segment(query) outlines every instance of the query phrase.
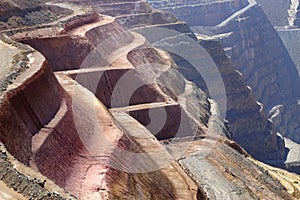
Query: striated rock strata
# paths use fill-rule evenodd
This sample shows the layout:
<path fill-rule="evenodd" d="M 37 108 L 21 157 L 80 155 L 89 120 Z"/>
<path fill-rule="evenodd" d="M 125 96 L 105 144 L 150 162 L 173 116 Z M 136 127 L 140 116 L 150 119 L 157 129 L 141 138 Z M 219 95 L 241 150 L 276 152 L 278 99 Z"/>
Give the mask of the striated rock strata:
<path fill-rule="evenodd" d="M 254 1 L 249 1 L 249 4 L 232 13 L 228 18 L 224 18 L 222 22 L 215 20 L 215 25 L 208 26 L 200 21 L 197 25 L 192 27 L 195 32 L 204 35 L 214 38 L 220 41 L 226 53 L 231 58 L 234 68 L 242 74 L 246 84 L 250 86 L 257 98 L 263 105 L 265 110 L 270 113 L 270 118 L 273 121 L 278 132 L 287 137 L 291 138 L 296 141 L 298 141 L 297 131 L 298 127 L 298 109 L 297 101 L 299 94 L 297 87 L 299 84 L 298 74 L 295 66 L 291 58 L 277 33 L 258 4 Z M 190 15 L 190 18 L 186 18 L 187 23 L 191 22 L 194 26 L 193 15 Z M 197 12 L 200 15 L 206 13 Z M 216 1 L 211 1 L 212 5 Z M 194 7 L 190 3 L 189 7 Z"/>
<path fill-rule="evenodd" d="M 217 104 L 207 98 L 206 94 L 193 83 L 186 80 L 171 57 L 167 52 L 155 48 L 140 34 L 125 30 L 120 24 L 122 16 L 111 16 L 93 14 L 84 19 L 84 24 L 81 20 L 70 21 L 63 28 L 55 26 L 30 32 L 9 33 L 13 39 L 31 46 L 41 52 L 34 51 L 27 54 L 25 69 L 20 71 L 8 83 L 1 94 L 0 137 L 10 153 L 23 163 L 52 180 L 62 188 L 81 199 L 218 199 L 226 197 L 234 199 L 292 199 L 297 194 L 289 193 L 276 178 L 271 176 L 261 167 L 236 143 L 220 135 L 231 135 L 219 113 Z M 155 11 L 149 21 L 140 24 L 146 14 L 133 17 L 132 28 L 155 25 L 155 18 L 167 17 L 161 26 L 179 28 L 184 27 L 183 33 L 193 36 L 187 26 L 169 13 Z M 223 51 L 212 53 L 220 48 L 218 43 L 206 42 L 207 48 L 217 61 L 228 62 Z M 99 8 L 102 4 L 109 5 L 111 0 L 79 2 L 83 4 Z M 246 90 L 246 96 L 255 108 L 259 108 L 252 98 L 250 90 Z M 261 112 L 257 112 L 264 126 L 268 121 Z M 280 147 L 271 145 L 269 157 Z M 123 2 L 114 2 L 113 6 L 127 4 Z M 277 139 L 276 134 L 271 134 L 274 143 Z M 224 69 L 232 70 L 229 63 Z M 242 80 L 237 80 L 243 90 Z M 61 55 L 65 55 L 65 59 L 61 59 Z"/>

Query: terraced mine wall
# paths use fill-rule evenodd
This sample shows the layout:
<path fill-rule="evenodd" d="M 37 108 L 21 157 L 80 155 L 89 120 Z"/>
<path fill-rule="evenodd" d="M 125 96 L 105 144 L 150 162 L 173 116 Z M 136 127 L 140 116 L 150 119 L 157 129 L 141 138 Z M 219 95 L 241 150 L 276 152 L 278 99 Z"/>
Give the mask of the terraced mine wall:
<path fill-rule="evenodd" d="M 25 164 L 29 164 L 31 153 L 31 139 L 36 133 L 54 117 L 59 108 L 62 89 L 51 71 L 47 68 L 47 64 L 43 57 L 39 54 L 36 59 L 39 60 L 34 63 L 30 63 L 29 66 L 31 70 L 29 73 L 31 77 L 21 76 L 17 78 L 18 83 L 8 90 L 4 96 L 2 96 L 1 113 L 0 122 L 1 120 L 1 140 L 5 145 L 9 152 Z M 53 101 L 49 101 L 50 98 Z"/>
<path fill-rule="evenodd" d="M 103 59 L 98 58 L 96 66 L 94 66 L 90 63 L 83 63 L 86 58 L 91 51 L 94 50 L 93 54 L 96 60 L 98 56 L 103 56 L 99 54 L 95 48 L 101 41 L 107 39 L 107 42 L 111 42 L 115 43 L 112 49 L 105 50 L 106 53 L 109 54 L 114 50 L 119 47 L 132 41 L 132 36 L 128 36 L 125 31 L 122 31 L 117 23 L 113 22 L 112 23 L 97 29 L 97 27 L 89 31 L 86 38 L 82 38 L 75 36 L 64 35 L 60 35 L 50 38 L 43 38 L 35 39 L 37 38 L 30 39 L 30 38 L 21 40 L 24 43 L 30 45 L 34 47 L 38 50 L 49 60 L 49 64 L 54 71 L 83 68 L 86 66 L 80 66 L 85 64 L 94 67 L 99 66 L 105 67 L 108 63 Z M 111 37 L 111 31 L 115 31 L 117 38 L 113 41 Z M 104 52 L 104 49 L 98 49 L 98 51 Z M 119 39 L 124 36 L 123 40 Z M 56 51 L 52 51 L 55 47 Z M 117 40 L 121 43 L 116 43 Z M 92 59 L 88 62 L 93 62 Z"/>
<path fill-rule="evenodd" d="M 284 144 L 282 139 L 276 133 L 271 122 L 268 119 L 260 104 L 257 103 L 251 89 L 247 88 L 239 74 L 235 72 L 232 66 L 221 69 L 224 64 L 229 65 L 230 60 L 226 60 L 226 56 L 221 53 L 217 60 L 224 63 L 217 65 L 226 79 L 226 90 L 229 95 L 228 102 L 229 109 L 227 113 L 229 123 L 234 134 L 228 136 L 237 141 L 253 155 L 262 160 L 279 160 L 283 159 L 284 153 Z M 195 39 L 196 37 L 185 23 L 179 22 L 177 18 L 175 18 L 168 14 L 161 14 L 158 12 L 154 15 L 149 8 L 149 5 L 141 2 L 127 3 L 119 3 L 110 5 L 104 4 L 94 5 L 97 11 L 98 11 L 102 14 L 109 14 L 117 18 L 117 20 L 125 26 L 138 30 L 148 26 L 154 26 L 172 29 L 190 36 Z M 205 90 L 205 83 L 199 80 L 200 76 L 189 68 L 188 69 L 189 63 L 179 63 L 181 62 L 185 62 L 173 56 L 179 67 L 180 72 L 184 74 L 188 79 L 194 81 L 201 89 Z M 230 1 L 231 7 L 233 6 L 237 9 L 249 4 L 248 2 L 242 1 Z M 248 142 L 249 137 L 252 142 L 256 144 L 262 144 L 262 148 L 253 148 L 253 145 Z M 163 23 L 157 19 L 161 18 L 156 16 L 157 14 L 171 17 L 164 19 Z M 237 99 L 241 99 L 247 101 L 247 109 L 240 100 L 238 104 Z M 131 16 L 125 10 L 135 7 Z M 214 52 L 223 51 L 215 45 Z M 270 152 L 268 153 L 259 153 L 258 149 Z M 232 83 L 232 78 L 240 80 L 239 81 Z M 238 90 L 234 89 L 238 85 L 242 85 Z M 149 20 L 143 20 L 143 18 L 149 16 Z M 250 120 L 247 116 L 258 120 Z M 187 72 L 183 70 L 187 68 Z M 246 126 L 248 130 L 244 130 Z M 106 102 L 105 105 L 109 106 Z M 264 135 L 261 137 L 258 135 Z"/>
<path fill-rule="evenodd" d="M 51 65 L 47 65 L 50 78 L 54 76 L 50 69 L 55 70 L 56 81 L 58 80 L 61 93 L 54 94 L 60 99 L 56 102 L 59 106 L 58 110 L 52 107 L 49 116 L 56 113 L 31 139 L 31 144 L 26 144 L 30 154 L 30 167 L 40 172 L 80 199 L 187 199 L 216 199 L 225 198 L 248 199 L 266 196 L 271 199 L 288 199 L 292 198 L 280 183 L 249 159 L 249 155 L 236 143 L 220 136 L 210 131 L 211 126 L 222 125 L 223 121 L 219 117 L 216 106 L 208 100 L 206 94 L 192 83 L 188 81 L 177 71 L 174 63 L 167 53 L 151 47 L 141 35 L 128 32 L 129 38 L 123 37 L 113 43 L 106 50 L 110 53 L 119 49 L 123 50 L 114 62 L 102 61 L 103 57 L 94 56 L 91 63 L 84 63 L 86 68 L 79 68 L 82 64 L 81 60 L 68 66 L 57 68 Z M 86 77 L 105 71 L 107 75 L 106 82 L 121 76 L 112 76 L 118 69 L 120 74 L 125 72 L 132 71 L 136 78 L 144 82 L 146 87 L 138 91 L 135 97 L 142 100 L 149 95 L 149 87 L 159 97 L 163 97 L 163 101 L 151 100 L 153 102 L 136 102 L 124 107 L 113 106 L 109 109 L 97 98 L 85 80 L 78 77 Z M 196 136 L 188 137 L 182 135 L 174 140 L 173 135 L 167 135 L 169 127 L 176 127 L 178 123 L 167 118 L 166 127 L 157 135 L 155 130 L 148 127 L 147 114 L 148 110 L 158 111 L 160 108 L 165 109 L 169 115 L 176 115 L 183 112 L 183 124 L 189 128 L 198 130 Z M 99 45 L 96 37 L 87 39 L 87 29 L 99 31 L 100 35 L 104 33 L 110 20 L 80 26 L 69 32 L 70 38 L 87 41 L 86 49 Z M 34 41 L 31 45 L 44 51 L 49 60 L 56 59 L 57 54 L 48 53 L 60 49 L 46 43 L 45 39 L 53 42 L 67 50 L 68 45 L 59 45 L 60 37 L 46 34 L 41 36 L 21 39 L 24 43 Z M 107 88 L 103 99 L 110 97 L 112 91 Z M 226 135 L 226 127 L 221 126 L 218 133 Z M 31 58 L 37 59 L 45 60 L 39 54 Z M 103 81 L 100 87 L 113 85 Z M 103 135 L 98 135 L 97 125 L 101 128 Z M 137 158 L 133 153 L 140 153 L 145 155 Z M 131 83 L 128 79 L 124 84 L 127 88 Z M 12 84 L 23 83 L 22 79 L 16 81 Z M 156 81 L 151 84 L 147 84 L 149 79 Z M 196 106 L 200 107 L 200 112 L 195 112 Z M 26 130 L 20 130 L 20 134 L 26 134 Z M 24 73 L 26 79 L 32 77 Z M 5 121 L 6 114 L 0 118 Z M 181 152 L 188 146 L 187 152 Z M 111 32 L 120 30 L 112 28 Z M 40 99 L 34 95 L 30 98 Z M 40 40 L 45 46 L 39 45 Z M 21 90 L 26 90 L 26 84 Z M 103 67 L 106 62 L 110 65 Z M 139 66 L 148 66 L 143 69 Z M 101 64 L 96 66 L 98 60 Z M 71 63 L 67 60 L 66 65 Z"/>
<path fill-rule="evenodd" d="M 234 69 L 230 59 L 224 52 L 220 43 L 216 41 L 203 40 L 200 43 L 208 52 L 218 67 L 222 76 L 225 86 L 227 98 L 227 110 L 226 117 L 228 120 L 232 133 L 231 138 L 236 141 L 255 157 L 261 160 L 279 160 L 284 158 L 285 154 L 285 146 L 281 136 L 277 134 L 273 124 L 268 118 L 262 105 L 257 102 L 254 94 L 251 88 L 247 87 L 241 75 L 237 72 Z M 254 147 L 258 144 L 263 144 L 264 147 L 262 151 Z M 202 83 L 198 81 L 194 81 L 199 85 Z M 187 73 L 187 77 L 191 77 L 191 75 Z M 265 155 L 261 155 L 263 150 Z"/>
<path fill-rule="evenodd" d="M 295 64 L 297 68 L 298 74 L 300 74 L 300 60 L 298 54 L 299 56 L 300 49 L 298 44 L 297 43 L 299 42 L 297 42 L 300 37 L 300 30 L 298 29 L 277 29 L 277 31 L 280 37 L 288 51 Z"/>
<path fill-rule="evenodd" d="M 149 3 L 154 7 L 160 9 L 166 10 L 172 13 L 177 17 L 183 21 L 188 22 L 189 26 L 196 26 L 200 23 L 204 26 L 212 26 L 221 23 L 223 19 L 228 17 L 234 12 L 249 4 L 247 0 L 238 0 L 232 1 L 234 0 L 224 1 L 209 1 L 211 2 L 199 0 L 185 1 L 167 1 L 161 0 L 163 1 L 150 0 Z M 194 6 L 188 6 L 189 4 Z"/>
<path fill-rule="evenodd" d="M 290 18 L 289 11 L 291 7 L 291 4 L 293 0 L 256 0 L 262 7 L 262 8 L 268 17 L 268 18 L 273 25 L 277 27 L 283 27 L 289 25 L 289 16 Z"/>
<path fill-rule="evenodd" d="M 249 1 L 249 5 L 242 7 L 227 18 L 224 18 L 222 23 L 215 22 L 216 26 L 207 26 L 200 22 L 192 28 L 195 32 L 206 36 L 210 38 L 219 40 L 228 56 L 230 56 L 234 68 L 242 74 L 246 84 L 250 86 L 258 101 L 262 103 L 266 112 L 271 111 L 269 115 L 274 123 L 277 131 L 286 136 L 299 141 L 297 130 L 298 125 L 297 99 L 299 95 L 299 91 L 297 87 L 299 83 L 298 73 L 293 61 L 276 31 L 268 20 L 261 7 L 254 1 Z M 186 18 L 186 22 L 194 23 L 192 14 L 190 18 Z M 213 4 L 215 1 L 211 1 Z M 193 5 L 188 6 L 193 7 Z"/>
<path fill-rule="evenodd" d="M 259 101 L 263 103 L 267 110 L 271 109 L 272 107 L 297 96 L 299 92 L 296 88 L 299 82 L 295 66 L 280 38 L 275 30 L 267 20 L 265 15 L 259 7 L 255 6 L 248 9 L 243 15 L 239 16 L 240 20 L 239 22 L 233 21 L 235 27 L 240 27 L 240 31 L 233 31 L 232 35 L 227 38 L 221 39 L 222 44 L 225 48 L 231 48 L 235 43 L 235 47 L 231 50 L 232 54 L 230 54 L 235 67 L 244 75 L 246 82 L 250 85 L 257 96 Z M 225 28 L 225 30 L 217 31 L 217 34 L 227 33 L 229 30 Z M 247 30 L 250 26 L 255 27 L 255 29 Z M 262 28 L 265 32 L 261 32 Z M 274 52 L 271 54 L 268 52 Z M 263 78 L 267 76 L 269 78 Z"/>
<path fill-rule="evenodd" d="M 226 119 L 228 120 L 232 133 L 228 136 L 236 141 L 240 144 L 252 155 L 258 159 L 265 160 L 280 160 L 284 158 L 284 141 L 277 135 L 272 123 L 269 119 L 262 105 L 257 102 L 255 94 L 249 86 L 248 88 L 244 79 L 238 71 L 235 71 L 235 66 L 230 57 L 226 56 L 221 46 L 220 42 L 213 38 L 199 37 L 202 46 L 207 50 L 217 66 L 223 79 L 227 96 L 227 106 Z M 194 83 L 208 94 L 206 84 L 194 67 L 182 58 L 172 54 L 173 57 L 179 68 L 179 71 L 189 80 L 193 81 Z M 163 2 L 159 3 L 150 1 L 150 3 L 154 5 L 158 4 L 157 8 L 166 6 L 166 10 L 176 7 L 178 9 L 188 9 L 189 6 L 175 1 L 167 3 Z M 257 148 L 252 148 L 258 144 L 262 144 L 261 151 L 270 152 L 268 153 L 260 153 Z M 199 2 L 201 1 L 194 1 L 195 5 L 204 7 L 209 5 Z M 236 8 L 242 8 L 243 2 L 235 1 Z M 230 0 L 227 4 L 234 2 Z M 193 4 L 192 9 L 195 9 Z M 189 12 L 182 12 L 183 13 L 191 13 Z M 171 38 L 169 43 L 172 43 Z M 191 14 L 190 17 L 195 16 Z"/>
<path fill-rule="evenodd" d="M 47 105 L 48 118 L 39 127 L 33 126 L 32 135 L 27 129 L 31 128 L 32 123 L 17 133 L 23 134 L 21 138 L 25 156 L 19 151 L 14 153 L 13 149 L 9 149 L 19 160 L 42 173 L 63 188 L 81 198 L 91 198 L 98 199 L 111 194 L 121 197 L 127 196 L 137 198 L 156 196 L 165 199 L 183 198 L 196 199 L 197 194 L 205 198 L 205 194 L 198 190 L 196 184 L 183 171 L 178 164 L 166 167 L 153 173 L 145 173 L 140 176 L 120 172 L 109 168 L 110 162 L 114 163 L 117 159 L 118 153 L 114 156 L 115 146 L 111 146 L 106 151 L 101 153 L 106 155 L 104 160 L 94 158 L 83 142 L 83 137 L 93 141 L 99 141 L 99 138 L 92 138 L 88 135 L 81 136 L 79 130 L 83 129 L 85 134 L 93 131 L 89 128 L 94 126 L 95 121 L 89 114 L 94 107 L 89 105 L 88 99 L 94 102 L 98 102 L 91 92 L 93 88 L 89 88 L 88 81 L 98 76 L 104 71 L 103 80 L 98 82 L 99 90 L 95 94 L 108 108 L 139 105 L 143 106 L 148 104 L 163 103 L 170 99 L 157 84 L 145 84 L 144 81 L 147 73 L 152 73 L 151 69 L 139 78 L 139 73 L 132 72 L 125 85 L 127 87 L 135 84 L 131 81 L 139 81 L 138 85 L 143 85 L 133 95 L 130 102 L 126 102 L 126 98 L 119 96 L 119 103 L 111 105 L 111 96 L 116 83 L 122 76 L 133 68 L 132 63 L 149 64 L 149 62 L 164 62 L 160 53 L 152 48 L 144 48 L 143 53 L 148 56 L 139 61 L 133 60 L 139 57 L 140 51 L 133 51 L 134 48 L 144 45 L 145 41 L 121 29 L 117 23 L 102 24 L 103 26 L 95 24 L 93 28 L 86 32 L 84 37 L 70 36 L 75 29 L 68 35 L 23 39 L 23 43 L 29 44 L 43 52 L 50 62 L 41 68 L 48 72 L 47 78 L 53 78 L 56 82 L 51 82 L 52 87 L 42 88 L 48 94 L 44 94 L 45 99 L 41 100 L 42 96 L 30 95 L 30 105 L 18 104 L 20 111 L 16 114 L 16 118 L 28 114 L 21 109 L 32 109 L 37 112 L 40 104 L 48 101 L 51 94 L 57 98 L 52 100 L 55 106 Z M 96 107 L 96 111 L 101 119 L 98 123 L 107 130 L 108 136 L 115 144 L 138 152 L 140 147 L 134 143 L 120 130 L 103 104 L 99 102 Z M 107 55 L 95 56 L 93 49 L 102 41 L 110 38 L 111 32 L 120 33 L 119 38 L 114 37 L 112 42 L 108 42 L 110 48 L 105 49 L 105 53 L 110 54 L 121 47 L 131 45 L 122 59 L 110 64 L 113 69 L 103 68 L 108 61 L 102 58 Z M 72 60 L 78 53 L 89 51 L 95 60 L 88 64 L 82 59 Z M 136 183 L 140 183 L 143 188 L 143 193 L 135 193 L 136 188 L 131 186 L 127 187 L 120 185 L 125 180 L 131 180 Z M 162 182 L 170 186 L 167 191 L 155 192 L 149 187 Z M 18 89 L 23 93 L 29 91 L 39 91 L 39 88 L 31 88 L 30 84 L 26 84 L 27 87 Z M 170 112 L 179 114 L 181 106 L 177 105 L 168 107 Z M 175 137 L 165 130 L 157 138 L 162 139 Z M 16 140 L 8 137 L 5 144 L 10 148 L 9 140 L 17 149 L 22 148 L 15 145 Z M 59 60 L 59 49 L 69 53 L 64 59 Z M 120 163 L 117 167 L 126 167 L 131 162 L 125 159 L 124 163 Z M 56 76 L 65 90 L 60 87 L 51 70 L 56 71 Z M 74 92 L 74 86 L 80 82 L 79 94 Z M 187 122 L 195 120 L 189 115 L 183 115 Z M 172 127 L 175 123 L 170 119 L 165 127 Z M 165 175 L 169 172 L 177 175 L 171 179 Z M 59 87 L 59 93 L 53 93 L 56 83 Z M 15 102 L 22 100 L 22 96 L 16 94 Z M 126 61 L 129 51 L 132 62 Z M 105 180 L 108 185 L 104 187 L 100 180 Z M 84 70 L 91 70 L 87 66 L 91 66 L 94 72 L 90 73 Z M 186 84 L 182 76 L 175 75 L 182 79 L 180 82 Z M 149 137 L 157 133 L 148 131 Z M 41 87 L 43 86 L 39 81 L 34 83 Z M 134 127 L 140 124 L 133 120 Z M 115 131 L 116 135 L 109 135 L 111 131 Z M 6 129 L 13 125 L 8 122 Z M 208 118 L 210 114 L 206 114 L 202 118 Z M 124 179 L 118 180 L 121 173 Z M 75 44 L 78 39 L 80 48 Z M 80 123 L 76 120 L 80 114 Z M 174 184 L 181 184 L 173 189 Z M 42 79 L 43 83 L 47 83 L 47 80 Z M 10 119 L 3 116 L 2 120 Z M 183 180 L 178 180 L 178 177 L 183 177 Z M 98 180 L 93 182 L 96 175 Z M 205 114 L 210 110 L 203 110 Z M 192 186 L 196 190 L 189 190 Z M 174 92 L 179 90 L 173 87 Z M 185 88 L 179 92 L 184 93 Z M 68 51 L 69 47 L 74 51 Z M 207 100 L 202 104 L 208 104 Z M 135 117 L 139 120 L 143 117 Z M 181 188 L 182 192 L 175 188 Z M 35 100 L 41 101 L 36 104 Z M 41 110 L 39 115 L 44 114 Z M 160 146 L 158 140 L 156 145 Z M 68 78 L 65 74 L 70 74 Z M 207 105 L 202 106 L 207 109 Z M 148 180 L 153 180 L 150 184 Z M 188 183 L 184 187 L 186 180 Z M 156 180 L 159 176 L 160 181 Z M 81 68 L 83 63 L 85 67 Z M 80 44 L 85 41 L 84 45 Z M 169 66 L 171 71 L 174 70 Z M 195 102 L 199 103 L 196 98 Z"/>
<path fill-rule="evenodd" d="M 232 38 L 239 38 L 239 41 L 250 41 L 246 42 L 237 43 L 234 48 L 229 51 L 235 67 L 244 75 L 247 84 L 249 84 L 258 98 L 259 101 L 263 103 L 266 110 L 271 111 L 270 115 L 276 126 L 278 131 L 285 136 L 286 136 L 299 142 L 298 137 L 296 132 L 298 124 L 297 99 L 299 95 L 299 90 L 296 88 L 299 83 L 298 72 L 291 58 L 281 40 L 271 24 L 266 21 L 261 20 L 264 15 L 258 6 L 254 6 L 247 10 L 240 18 L 246 20 L 241 20 L 240 23 L 235 22 L 237 27 L 241 27 L 242 30 L 245 29 L 240 36 L 234 34 L 238 32 L 235 32 L 228 38 L 221 39 L 221 42 L 225 48 L 230 48 L 238 41 Z M 260 13 L 260 18 L 251 17 L 252 13 Z M 247 31 L 247 27 L 250 27 L 252 23 L 256 29 Z M 274 110 L 278 109 L 277 105 L 282 105 L 278 111 L 278 115 L 274 114 Z M 261 33 L 263 32 L 258 29 L 262 27 L 267 35 Z M 227 30 L 216 33 L 219 34 L 229 31 Z M 231 37 L 235 42 L 229 42 Z M 252 36 L 257 36 L 256 38 L 252 38 Z M 249 20 L 253 18 L 253 22 Z M 248 18 L 245 16 L 251 16 Z M 267 52 L 273 52 L 271 54 Z"/>

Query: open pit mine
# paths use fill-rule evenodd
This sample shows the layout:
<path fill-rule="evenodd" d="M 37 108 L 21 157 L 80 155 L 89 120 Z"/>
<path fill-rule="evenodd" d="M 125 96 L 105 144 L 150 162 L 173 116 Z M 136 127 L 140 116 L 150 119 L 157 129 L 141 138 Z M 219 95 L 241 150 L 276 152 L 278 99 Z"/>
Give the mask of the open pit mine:
<path fill-rule="evenodd" d="M 300 135 L 299 76 L 300 8 L 298 0 L 79 0 L 5 0 L 0 3 L 0 199 L 7 200 L 76 200 L 128 199 L 171 200 L 225 200 L 254 199 L 277 200 L 300 199 Z"/>

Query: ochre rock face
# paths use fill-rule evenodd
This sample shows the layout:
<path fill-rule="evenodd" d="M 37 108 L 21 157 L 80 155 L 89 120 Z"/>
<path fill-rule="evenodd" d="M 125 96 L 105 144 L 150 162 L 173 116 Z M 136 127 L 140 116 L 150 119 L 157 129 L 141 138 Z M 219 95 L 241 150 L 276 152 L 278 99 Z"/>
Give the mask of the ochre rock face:
<path fill-rule="evenodd" d="M 12 85 L 10 90 L 6 93 L 5 97 L 2 103 L 3 109 L 1 109 L 1 116 L 0 120 L 1 126 L 1 141 L 5 144 L 7 148 L 16 158 L 25 163 L 29 164 L 31 152 L 30 148 L 31 144 L 31 138 L 43 127 L 50 122 L 55 115 L 59 107 L 59 103 L 61 98 L 62 89 L 55 77 L 48 67 L 44 58 L 39 54 L 35 52 L 35 62 L 29 64 L 31 70 L 28 70 L 27 74 L 19 76 L 16 80 L 17 83 Z"/>
<path fill-rule="evenodd" d="M 183 76 L 171 56 L 167 52 L 154 48 L 141 34 L 126 30 L 123 26 L 139 28 L 155 25 L 172 28 L 195 38 L 188 26 L 169 13 L 153 10 L 146 2 L 126 1 L 114 2 L 110 0 L 100 1 L 69 1 L 74 3 L 92 6 L 112 16 L 93 14 L 70 20 L 63 27 L 63 23 L 30 31 L 16 33 L 9 31 L 10 37 L 24 44 L 30 45 L 39 51 L 27 55 L 29 68 L 18 75 L 1 95 L 0 114 L 0 137 L 9 152 L 21 162 L 55 182 L 61 188 L 81 199 L 219 199 L 225 196 L 234 199 L 291 199 L 292 197 L 276 179 L 270 176 L 250 158 L 249 154 L 236 143 L 224 137 L 232 134 L 219 114 L 217 104 L 207 98 L 207 94 Z M 216 63 L 224 76 L 226 88 L 230 94 L 230 110 L 237 108 L 255 113 L 255 120 L 249 124 L 249 130 L 257 126 L 261 129 L 265 128 L 259 136 L 268 141 L 266 148 L 261 150 L 269 157 L 279 158 L 283 145 L 272 131 L 272 126 L 260 109 L 250 91 L 245 89 L 245 85 L 240 75 L 233 70 L 229 59 L 224 53 L 219 44 L 206 41 L 207 49 Z M 234 95 L 236 91 L 244 94 L 244 98 L 237 100 Z M 240 129 L 237 123 L 230 122 L 234 128 Z M 247 120 L 239 119 L 241 123 L 246 124 Z M 242 101 L 247 106 L 241 107 Z M 4 175 L 0 180 L 6 180 Z M 6 185 L 11 186 L 7 180 Z M 100 9 L 103 4 L 105 9 Z"/>

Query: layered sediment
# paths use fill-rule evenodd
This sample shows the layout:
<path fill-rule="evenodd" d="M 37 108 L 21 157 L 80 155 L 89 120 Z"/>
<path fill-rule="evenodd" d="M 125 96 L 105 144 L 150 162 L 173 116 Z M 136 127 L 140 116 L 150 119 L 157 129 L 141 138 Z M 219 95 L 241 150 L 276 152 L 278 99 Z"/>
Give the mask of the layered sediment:
<path fill-rule="evenodd" d="M 185 18 L 186 22 L 194 25 L 192 28 L 195 32 L 207 38 L 213 38 L 219 40 L 223 47 L 227 55 L 231 58 L 234 69 L 238 70 L 242 74 L 246 84 L 250 86 L 258 101 L 262 103 L 266 112 L 270 111 L 269 116 L 273 121 L 277 131 L 283 135 L 291 138 L 296 139 L 297 121 L 298 117 L 297 100 L 299 95 L 297 87 L 299 83 L 298 74 L 294 63 L 277 33 L 263 12 L 261 7 L 254 1 L 249 1 L 249 5 L 239 7 L 236 11 L 232 11 L 230 16 L 223 18 L 222 22 L 215 20 L 211 22 L 213 25 L 208 26 L 200 21 L 195 26 L 194 23 L 194 15 L 190 15 L 190 18 Z M 217 1 L 212 1 L 209 3 L 213 4 Z M 206 5 L 202 5 L 205 8 L 210 6 Z M 194 7 L 190 3 L 188 7 Z M 182 6 L 182 9 L 186 9 L 186 6 Z M 197 12 L 200 15 L 206 13 Z"/>
<path fill-rule="evenodd" d="M 72 20 L 64 28 L 52 27 L 49 36 L 49 28 L 40 29 L 36 32 L 19 33 L 11 35 L 13 39 L 31 46 L 41 52 L 44 56 L 35 51 L 28 55 L 28 67 L 8 84 L 6 91 L 2 96 L 1 111 L 0 120 L 4 125 L 0 133 L 2 141 L 12 155 L 25 164 L 52 180 L 58 185 L 80 199 L 119 199 L 123 198 L 140 199 L 144 198 L 155 199 L 218 199 L 226 195 L 235 199 L 254 199 L 265 197 L 272 199 L 291 199 L 294 194 L 289 194 L 281 184 L 250 159 L 250 155 L 236 143 L 225 138 L 231 134 L 219 113 L 217 104 L 207 98 L 207 94 L 189 81 L 178 71 L 179 67 L 167 52 L 155 48 L 140 34 L 124 29 L 120 24 L 124 16 L 115 14 L 134 7 L 129 3 L 105 1 L 77 2 L 86 5 L 92 5 L 98 9 L 105 4 L 107 13 L 112 12 L 111 16 L 94 14 L 88 17 L 88 21 Z M 168 13 L 153 12 L 151 20 L 143 22 L 151 7 L 147 5 L 146 9 L 136 9 L 129 27 L 140 28 L 147 26 L 175 27 L 195 39 L 195 35 L 190 31 L 187 25 Z M 223 68 L 219 67 L 222 75 L 237 78 L 236 83 L 242 86 L 236 89 L 245 90 L 242 79 L 238 73 L 233 73 L 230 63 L 218 43 L 206 41 L 206 47 L 218 64 L 228 63 Z M 280 157 L 282 144 L 274 132 L 265 134 L 268 148 L 264 149 L 268 157 Z M 270 125 L 248 88 L 245 92 L 245 100 L 249 100 L 251 106 L 261 121 L 259 125 L 271 131 Z M 155 24 L 156 17 L 165 18 L 164 24 Z M 11 136 L 18 132 L 18 138 L 22 138 L 22 143 Z M 226 82 L 228 91 L 236 90 L 230 84 Z M 146 5 L 140 2 L 132 1 L 136 5 Z M 18 125 L 7 123 L 14 120 Z M 61 53 L 65 56 L 62 60 Z"/>
<path fill-rule="evenodd" d="M 266 112 L 260 103 L 257 102 L 255 90 L 247 86 L 247 82 L 236 69 L 236 64 L 232 57 L 227 57 L 224 52 L 219 42 L 215 41 L 217 37 L 207 37 L 199 35 L 198 38 L 201 42 L 200 44 L 207 49 L 218 68 L 223 79 L 227 97 L 227 107 L 226 118 L 229 122 L 232 132 L 230 137 L 238 142 L 251 154 L 260 159 L 269 160 L 283 159 L 284 155 L 284 141 L 279 137 L 271 122 L 268 118 Z M 166 7 L 163 9 L 170 10 L 172 13 L 175 7 L 178 11 L 173 13 L 180 18 L 180 13 L 186 13 L 186 22 L 195 25 L 196 21 L 199 24 L 203 24 L 203 27 L 213 27 L 218 24 L 221 18 L 211 17 L 210 20 L 211 26 L 198 20 L 195 20 L 194 16 L 197 15 L 202 16 L 204 11 L 202 10 L 207 10 L 210 6 L 221 2 L 215 1 L 210 3 L 198 1 L 192 2 L 192 4 L 178 3 L 176 0 L 168 3 L 162 2 L 160 3 L 151 1 L 149 2 L 159 8 Z M 207 92 L 206 83 L 190 64 L 177 56 L 173 56 L 179 67 L 179 70 L 184 74 L 186 78 L 196 83 L 202 89 Z M 235 5 L 236 11 L 248 5 L 248 2 L 242 1 L 227 1 L 222 3 L 227 5 L 228 7 Z M 262 146 L 261 150 L 264 151 L 275 152 L 268 155 L 264 153 L 264 156 L 254 148 L 254 144 L 261 144 Z M 220 34 L 220 37 L 228 37 L 236 39 L 233 35 L 234 31 L 227 34 Z M 198 13 L 184 12 L 189 8 L 193 10 L 194 6 L 202 8 L 194 10 Z M 232 51 L 232 48 L 225 48 L 227 53 Z M 276 146 L 276 149 L 270 150 L 271 148 Z M 198 25 L 197 28 L 193 27 L 197 32 Z M 269 151 L 265 148 L 270 148 Z M 241 55 L 239 58 L 242 59 Z"/>
<path fill-rule="evenodd" d="M 273 26 L 277 27 L 281 27 L 288 26 L 290 21 L 292 21 L 294 9 L 293 6 L 297 0 L 296 1 L 292 0 L 286 0 L 288 1 L 282 0 L 278 1 L 272 0 L 257 0 L 257 4 L 258 2 L 262 7 L 262 8 L 268 17 L 269 21 L 271 22 Z"/>

